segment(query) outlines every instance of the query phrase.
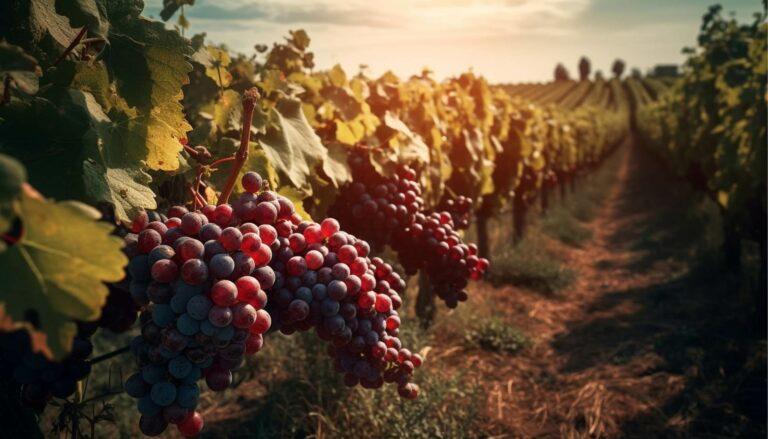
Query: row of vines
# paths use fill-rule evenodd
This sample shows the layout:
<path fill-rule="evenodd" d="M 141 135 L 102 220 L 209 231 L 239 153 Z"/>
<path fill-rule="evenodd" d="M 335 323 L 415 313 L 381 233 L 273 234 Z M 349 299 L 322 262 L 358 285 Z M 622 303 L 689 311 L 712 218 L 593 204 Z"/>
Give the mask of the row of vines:
<path fill-rule="evenodd" d="M 766 227 L 766 82 L 767 64 L 765 15 L 759 13 L 751 23 L 742 24 L 731 18 L 723 18 L 720 6 L 713 6 L 704 17 L 698 40 L 698 47 L 687 50 L 688 58 L 682 78 L 655 104 L 643 106 L 638 113 L 637 122 L 639 131 L 645 143 L 654 150 L 671 171 L 689 181 L 694 187 L 710 196 L 719 206 L 724 217 L 725 255 L 731 266 L 738 267 L 741 257 L 741 240 L 748 240 L 761 244 L 763 279 L 764 286 Z"/>
<path fill-rule="evenodd" d="M 246 356 L 258 353 L 270 332 L 316 331 L 347 385 L 374 388 L 393 382 L 404 399 L 416 398 L 419 390 L 411 378 L 424 359 L 404 346 L 398 337 L 406 278 L 419 273 L 425 324 L 433 317 L 436 297 L 452 308 L 467 299 L 467 282 L 480 279 L 489 267 L 485 220 L 496 213 L 513 210 L 517 236 L 532 200 L 594 168 L 628 134 L 629 106 L 620 83 L 609 87 L 611 111 L 600 105 L 542 106 L 511 95 L 471 72 L 439 83 L 427 71 L 404 80 L 389 72 L 378 78 L 345 72 L 340 66 L 316 72 L 307 34 L 300 30 L 270 48 L 256 45 L 256 55 L 233 54 L 198 35 L 188 39 L 163 24 L 143 17 L 141 1 L 11 0 L 0 6 L 0 77 L 3 81 L 0 108 L 0 264 L 3 335 L 0 339 L 0 371 L 9 396 L 41 412 L 54 399 L 69 401 L 59 430 L 79 435 L 82 401 L 90 401 L 83 384 L 99 362 L 129 351 L 135 360 L 135 373 L 126 378 L 125 391 L 137 400 L 142 433 L 155 436 L 174 423 L 185 437 L 198 435 L 204 424 L 197 410 L 202 380 L 214 392 L 228 388 Z M 141 328 L 129 347 L 93 359 L 90 338 L 97 330 L 123 332 Z M 463 231 L 477 218 L 479 243 L 464 242 Z"/>

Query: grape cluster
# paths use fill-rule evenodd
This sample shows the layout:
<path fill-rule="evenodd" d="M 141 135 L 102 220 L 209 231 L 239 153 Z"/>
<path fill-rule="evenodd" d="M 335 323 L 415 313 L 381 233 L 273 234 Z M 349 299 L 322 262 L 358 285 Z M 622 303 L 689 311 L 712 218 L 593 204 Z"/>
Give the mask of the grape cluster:
<path fill-rule="evenodd" d="M 445 197 L 438 206 L 437 211 L 439 212 L 444 211 L 449 213 L 452 218 L 454 228 L 458 230 L 465 230 L 469 228 L 472 210 L 474 202 L 471 198 L 461 195 L 454 198 Z"/>
<path fill-rule="evenodd" d="M 380 177 L 365 160 L 362 154 L 350 156 L 350 163 L 353 173 L 353 182 L 342 190 L 333 211 L 340 212 L 340 220 L 345 228 L 355 235 L 363 237 L 377 249 L 391 242 L 392 234 L 412 224 L 416 214 L 424 209 L 424 203 L 414 170 L 406 166 L 401 168 L 399 172 L 388 178 Z"/>
<path fill-rule="evenodd" d="M 419 213 L 411 226 L 398 231 L 392 242 L 392 247 L 397 251 L 401 263 L 408 274 L 414 274 L 419 270 L 425 270 L 434 294 L 441 298 L 449 308 L 455 308 L 459 302 L 467 301 L 468 296 L 465 288 L 470 280 L 481 280 L 489 265 L 488 260 L 478 256 L 477 245 L 464 243 L 457 231 L 453 227 L 451 215 L 446 212 L 436 212 L 428 215 Z"/>
<path fill-rule="evenodd" d="M 263 335 L 271 326 L 271 317 L 264 309 L 267 302 L 266 291 L 275 283 L 275 273 L 269 265 L 276 244 L 278 220 L 296 220 L 290 201 L 272 192 L 258 193 L 262 180 L 256 173 L 247 173 L 241 182 L 246 191 L 233 205 L 206 206 L 198 213 L 179 206 L 171 207 L 165 221 L 149 221 L 148 215 L 141 214 L 132 225 L 134 233 L 125 237 L 132 256 L 129 263 L 130 291 L 134 300 L 145 308 L 141 315 L 141 335 L 132 340 L 131 349 L 141 370 L 125 382 L 126 393 L 138 400 L 141 432 L 149 436 L 160 435 L 170 424 L 176 424 L 180 433 L 188 437 L 197 435 L 203 427 L 203 418 L 196 410 L 200 393 L 199 381 L 202 377 L 211 390 L 222 391 L 232 383 L 232 372 L 243 364 L 244 356 L 257 353 L 263 347 Z"/>
<path fill-rule="evenodd" d="M 276 274 L 275 286 L 269 293 L 268 310 L 272 316 L 273 327 L 286 334 L 313 329 L 321 339 L 330 342 L 328 353 L 334 360 L 336 369 L 344 375 L 344 383 L 349 386 L 359 385 L 372 389 L 379 388 L 386 382 L 397 383 L 399 394 L 408 400 L 418 396 L 418 386 L 410 381 L 414 369 L 422 364 L 422 357 L 403 347 L 398 335 L 401 321 L 396 310 L 402 306 L 401 294 L 406 284 L 390 265 L 378 258 L 369 258 L 370 248 L 368 243 L 340 230 L 340 224 L 333 218 L 326 218 L 319 224 L 309 221 L 303 221 L 297 224 L 287 221 L 278 221 L 278 248 L 271 264 Z"/>
<path fill-rule="evenodd" d="M 21 385 L 21 400 L 24 405 L 41 412 L 52 397 L 64 399 L 74 394 L 77 388 L 77 382 L 83 379 L 90 373 L 91 367 L 87 360 L 94 350 L 89 338 L 98 327 L 93 324 L 78 324 L 78 331 L 69 354 L 62 362 L 55 362 L 48 360 L 43 354 L 32 352 L 31 348 L 29 332 L 24 329 L 2 334 L 0 338 L 0 375 L 5 379 L 11 379 Z"/>
<path fill-rule="evenodd" d="M 407 274 L 414 274 L 421 269 L 425 269 L 434 293 L 444 301 L 448 307 L 453 308 L 467 299 L 466 287 L 469 280 L 481 280 L 489 265 L 488 259 L 478 257 L 476 245 L 464 243 L 456 229 L 453 214 L 447 211 L 425 212 L 421 189 L 416 179 L 416 172 L 408 166 L 401 167 L 397 173 L 387 178 L 378 175 L 361 153 L 350 158 L 354 182 L 344 188 L 333 210 L 342 213 L 340 217 L 342 225 L 353 233 L 370 241 L 378 248 L 384 245 L 389 245 L 398 252 L 399 259 Z M 472 200 L 460 196 L 453 204 L 456 212 L 463 214 L 458 223 L 460 227 L 468 223 Z"/>

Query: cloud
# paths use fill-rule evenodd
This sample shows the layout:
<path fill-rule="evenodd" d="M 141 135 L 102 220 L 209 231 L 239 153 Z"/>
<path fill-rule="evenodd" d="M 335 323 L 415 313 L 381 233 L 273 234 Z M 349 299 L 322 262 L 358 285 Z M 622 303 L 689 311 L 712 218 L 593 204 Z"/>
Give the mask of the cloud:
<path fill-rule="evenodd" d="M 186 8 L 185 13 L 188 18 L 201 19 L 216 21 L 253 21 L 274 23 L 301 24 L 329 24 L 334 25 L 378 27 L 385 28 L 398 26 L 398 17 L 385 14 L 371 14 L 371 9 L 364 4 L 329 2 L 310 2 L 294 3 L 280 0 L 269 2 L 253 0 L 247 1 L 241 0 L 233 2 L 212 2 L 198 1 L 195 6 Z M 160 8 L 157 0 L 148 1 L 147 9 L 149 13 L 158 13 Z"/>

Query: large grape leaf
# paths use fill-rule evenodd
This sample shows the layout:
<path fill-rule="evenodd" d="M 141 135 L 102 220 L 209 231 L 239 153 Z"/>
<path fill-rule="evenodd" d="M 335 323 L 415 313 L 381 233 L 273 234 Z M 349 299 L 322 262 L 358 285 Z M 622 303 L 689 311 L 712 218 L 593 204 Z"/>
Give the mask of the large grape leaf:
<path fill-rule="evenodd" d="M 104 283 L 120 281 L 124 275 L 123 268 L 128 261 L 121 251 L 121 239 L 110 235 L 111 226 L 97 221 L 95 212 L 89 213 L 90 208 L 73 202 L 54 203 L 35 198 L 25 193 L 20 197 L 19 212 L 24 230 L 20 240 L 0 254 L 0 277 L 3 281 L 0 287 L 0 306 L 15 321 L 31 320 L 46 335 L 47 343 L 43 350 L 46 355 L 55 358 L 62 358 L 70 347 L 76 328 L 73 320 L 96 320 L 109 292 Z"/>
<path fill-rule="evenodd" d="M 59 14 L 69 18 L 71 26 L 77 28 L 87 27 L 89 35 L 104 38 L 107 36 L 109 29 L 109 21 L 105 18 L 106 14 L 106 10 L 101 3 L 94 0 L 55 0 L 55 10 Z"/>
<path fill-rule="evenodd" d="M 125 148 L 142 157 L 149 168 L 155 170 L 177 170 L 180 164 L 178 156 L 182 148 L 180 141 L 191 128 L 185 118 L 180 100 L 183 95 L 181 87 L 189 82 L 188 75 L 192 68 L 186 57 L 192 54 L 191 44 L 175 31 L 165 29 L 162 23 L 139 18 L 115 22 L 110 33 L 109 65 L 116 80 L 119 93 L 137 113 L 127 120 L 129 135 L 124 138 Z"/>
<path fill-rule="evenodd" d="M 281 175 L 285 176 L 296 188 L 307 194 L 311 193 L 309 178 L 317 165 L 322 165 L 327 158 L 327 152 L 305 117 L 299 100 L 291 99 L 281 99 L 277 104 L 272 114 L 275 123 L 259 141 L 259 142 L 267 157 Z M 328 175 L 335 183 L 335 176 Z"/>
<path fill-rule="evenodd" d="M 430 160 L 429 151 L 427 146 L 420 137 L 408 128 L 404 122 L 388 111 L 384 115 L 382 126 L 378 130 L 391 132 L 393 140 L 397 139 L 396 146 L 399 146 L 399 158 L 404 162 L 408 162 L 413 161 L 422 164 L 428 164 Z"/>
<path fill-rule="evenodd" d="M 330 178 L 332 176 L 331 182 L 333 186 L 337 188 L 352 180 L 351 168 L 350 167 L 347 160 L 349 149 L 343 145 L 335 142 L 332 142 L 326 146 L 328 153 L 327 159 L 324 163 L 322 168 L 325 175 Z"/>

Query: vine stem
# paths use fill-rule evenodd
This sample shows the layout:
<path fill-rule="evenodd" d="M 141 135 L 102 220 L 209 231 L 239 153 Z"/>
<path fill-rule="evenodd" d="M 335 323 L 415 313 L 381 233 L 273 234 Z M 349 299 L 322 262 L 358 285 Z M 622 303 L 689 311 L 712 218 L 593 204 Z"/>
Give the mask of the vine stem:
<path fill-rule="evenodd" d="M 214 168 L 218 165 L 229 162 L 235 160 L 236 157 L 233 155 L 234 156 L 225 157 L 217 160 L 210 164 L 209 167 Z"/>
<path fill-rule="evenodd" d="M 242 128 L 240 146 L 234 157 L 234 162 L 226 183 L 222 191 L 218 201 L 219 205 L 227 203 L 236 183 L 239 173 L 246 161 L 248 157 L 251 123 L 256 101 L 260 96 L 257 88 L 250 88 L 244 92 L 242 103 L 243 107 Z"/>
<path fill-rule="evenodd" d="M 196 158 L 198 154 L 196 150 L 193 148 L 185 144 L 182 144 L 184 150 L 188 152 L 192 157 Z"/>
<path fill-rule="evenodd" d="M 83 27 L 67 48 L 65 50 L 54 62 L 53 65 L 55 66 L 65 59 L 68 54 L 78 45 L 87 32 L 87 27 Z"/>
<path fill-rule="evenodd" d="M 90 364 L 93 365 L 107 360 L 119 355 L 121 355 L 130 351 L 130 346 L 123 347 L 96 357 L 90 360 Z"/>

